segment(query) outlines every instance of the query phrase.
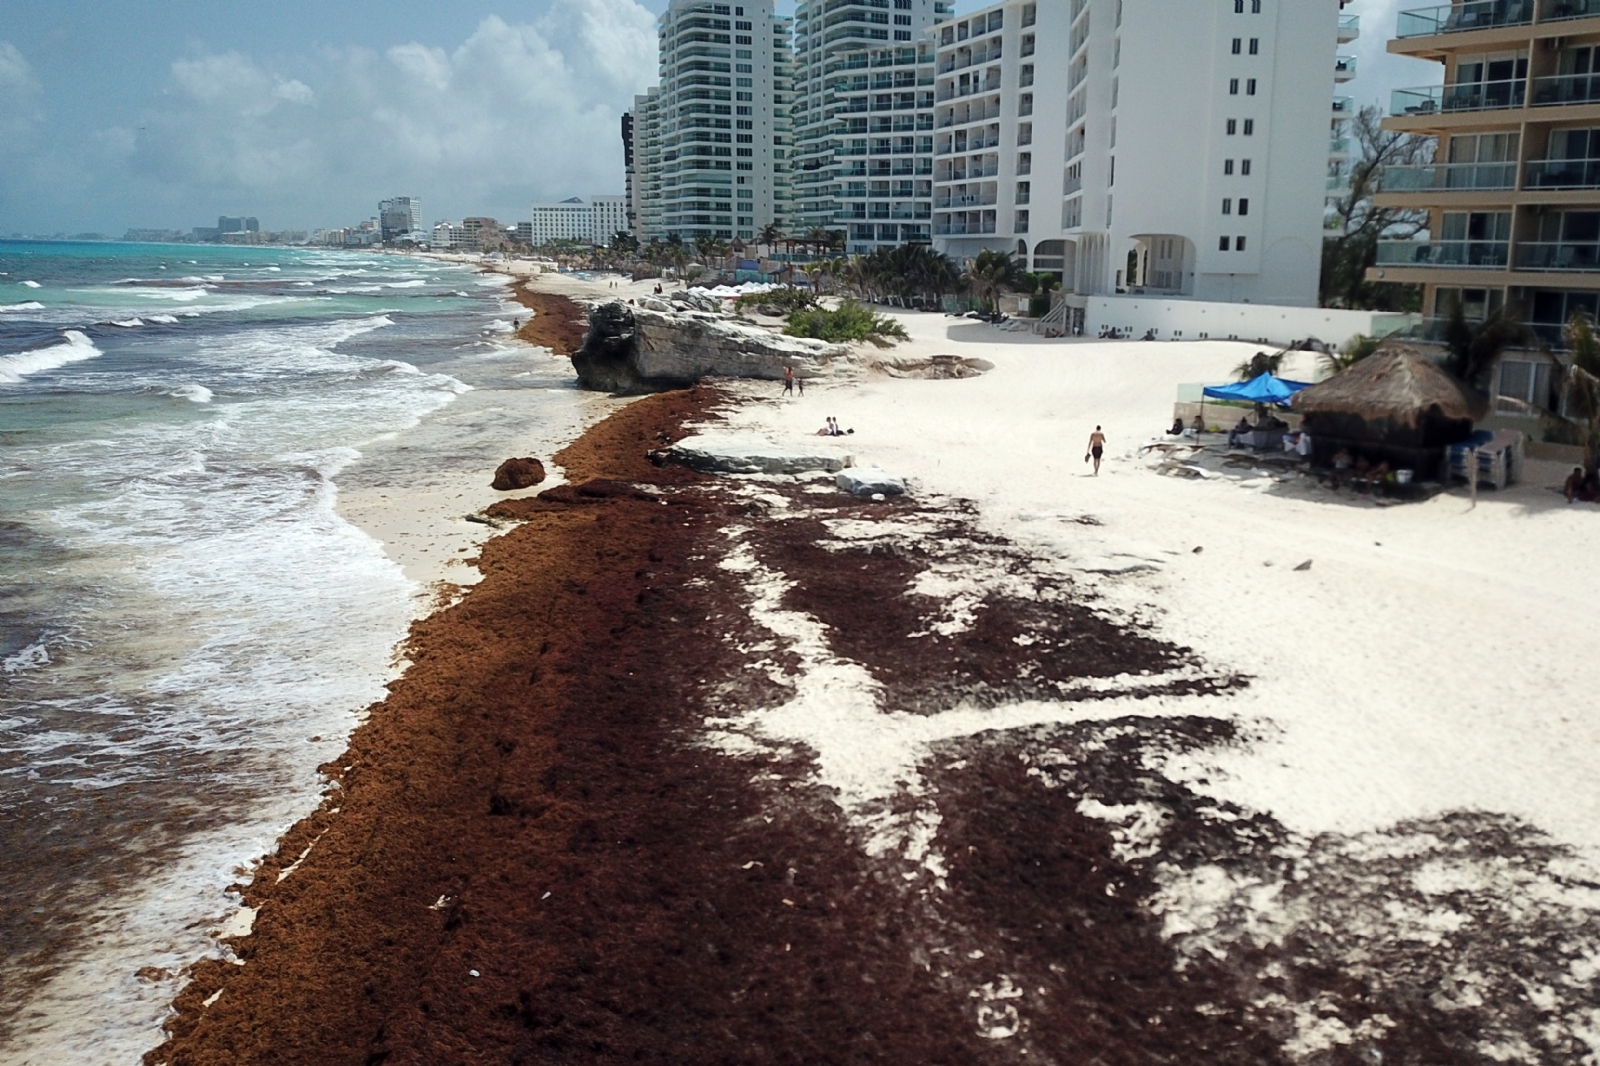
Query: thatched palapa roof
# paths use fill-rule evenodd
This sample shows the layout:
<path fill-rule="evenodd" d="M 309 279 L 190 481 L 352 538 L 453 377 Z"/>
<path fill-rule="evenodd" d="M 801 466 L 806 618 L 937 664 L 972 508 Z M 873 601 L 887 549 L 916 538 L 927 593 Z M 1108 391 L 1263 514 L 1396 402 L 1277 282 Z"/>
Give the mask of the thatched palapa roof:
<path fill-rule="evenodd" d="M 1457 380 L 1419 350 L 1405 345 L 1388 345 L 1323 383 L 1307 388 L 1295 395 L 1292 409 L 1304 413 L 1348 414 L 1370 421 L 1388 420 L 1415 426 L 1435 408 L 1441 418 L 1452 420 L 1477 420 L 1488 412 L 1486 399 Z"/>

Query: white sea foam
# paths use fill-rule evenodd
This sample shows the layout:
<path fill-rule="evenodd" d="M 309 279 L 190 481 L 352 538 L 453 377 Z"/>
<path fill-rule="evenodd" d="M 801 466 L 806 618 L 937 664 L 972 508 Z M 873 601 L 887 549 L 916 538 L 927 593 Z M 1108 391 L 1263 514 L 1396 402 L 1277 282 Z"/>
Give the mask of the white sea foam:
<path fill-rule="evenodd" d="M 19 283 L 21 285 L 33 289 L 38 289 L 42 287 L 38 282 L 31 280 L 25 280 Z"/>
<path fill-rule="evenodd" d="M 195 383 L 187 383 L 173 389 L 170 394 L 176 397 L 185 398 L 197 403 L 209 403 L 213 397 L 213 391 L 202 385 Z"/>
<path fill-rule="evenodd" d="M 44 305 L 36 301 L 26 301 L 21 303 L 0 305 L 0 313 L 11 312 L 35 311 L 44 309 Z"/>
<path fill-rule="evenodd" d="M 137 317 L 124 320 L 114 320 L 109 323 L 110 325 L 123 328 L 136 328 L 144 326 L 144 322 Z"/>
<path fill-rule="evenodd" d="M 395 289 L 418 288 L 423 287 L 427 285 L 427 281 L 420 279 L 412 279 L 404 281 L 388 283 L 384 287 Z"/>
<path fill-rule="evenodd" d="M 71 363 L 94 358 L 103 354 L 84 333 L 76 330 L 68 330 L 63 335 L 63 343 L 46 348 L 0 356 L 0 384 L 16 384 L 28 375 L 56 368 Z"/>
<path fill-rule="evenodd" d="M 46 665 L 51 661 L 48 648 L 44 641 L 39 641 L 29 645 L 0 661 L 0 673 L 11 675 Z"/>
<path fill-rule="evenodd" d="M 147 315 L 147 321 L 154 323 L 166 325 L 173 325 L 178 323 L 178 318 L 172 315 L 166 314 Z"/>

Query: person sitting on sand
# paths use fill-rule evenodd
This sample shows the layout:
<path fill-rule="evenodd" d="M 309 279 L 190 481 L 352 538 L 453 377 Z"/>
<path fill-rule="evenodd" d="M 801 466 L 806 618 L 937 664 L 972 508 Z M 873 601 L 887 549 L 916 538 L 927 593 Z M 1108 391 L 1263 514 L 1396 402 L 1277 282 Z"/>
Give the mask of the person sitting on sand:
<path fill-rule="evenodd" d="M 1254 430 L 1243 415 L 1234 428 L 1230 431 L 1228 443 L 1230 447 L 1236 446 L 1242 438 L 1246 437 Z"/>
<path fill-rule="evenodd" d="M 1168 435 L 1177 437 L 1182 435 L 1184 431 L 1184 425 L 1181 416 L 1175 416 L 1174 423 L 1169 431 Z"/>
<path fill-rule="evenodd" d="M 1575 467 L 1565 480 L 1562 490 L 1568 504 L 1576 502 L 1582 490 L 1584 481 L 1584 471 L 1582 467 Z"/>
<path fill-rule="evenodd" d="M 1307 432 L 1303 430 L 1298 435 L 1295 450 L 1296 454 L 1301 458 L 1308 459 L 1311 453 L 1312 447 L 1311 435 Z"/>
<path fill-rule="evenodd" d="M 816 435 L 823 436 L 835 436 L 839 435 L 838 428 L 834 416 L 828 416 L 823 427 L 816 432 Z"/>
<path fill-rule="evenodd" d="M 1192 422 L 1191 430 L 1195 437 L 1199 437 L 1205 430 L 1203 418 L 1197 413 Z"/>
<path fill-rule="evenodd" d="M 1354 463 L 1350 452 L 1345 447 L 1341 447 L 1333 457 L 1333 466 L 1335 470 L 1342 471 L 1350 469 Z"/>

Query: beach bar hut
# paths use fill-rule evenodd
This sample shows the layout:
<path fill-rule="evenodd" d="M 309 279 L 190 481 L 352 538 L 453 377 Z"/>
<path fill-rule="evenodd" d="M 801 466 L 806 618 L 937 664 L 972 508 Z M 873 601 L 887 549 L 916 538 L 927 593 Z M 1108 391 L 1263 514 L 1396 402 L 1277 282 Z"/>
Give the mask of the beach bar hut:
<path fill-rule="evenodd" d="M 1470 437 L 1474 421 L 1487 413 L 1487 400 L 1450 375 L 1419 350 L 1404 345 L 1389 345 L 1325 382 L 1298 392 L 1292 407 L 1303 415 L 1303 427 L 1312 435 L 1312 465 L 1328 468 L 1341 447 L 1374 463 L 1385 459 L 1393 469 L 1413 469 L 1419 479 L 1442 479 L 1446 448 Z"/>

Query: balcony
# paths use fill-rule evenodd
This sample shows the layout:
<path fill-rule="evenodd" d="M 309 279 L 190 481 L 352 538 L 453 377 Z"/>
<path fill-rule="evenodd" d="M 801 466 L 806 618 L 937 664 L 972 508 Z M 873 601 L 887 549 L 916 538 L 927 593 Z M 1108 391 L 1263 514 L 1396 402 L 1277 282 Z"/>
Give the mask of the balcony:
<path fill-rule="evenodd" d="M 1335 175 L 1329 175 L 1326 180 L 1326 191 L 1329 193 L 1341 193 L 1349 190 L 1350 186 L 1350 176 L 1345 174 L 1339 174 Z"/>
<path fill-rule="evenodd" d="M 1347 44 L 1359 38 L 1360 34 L 1360 15 L 1341 15 L 1338 22 L 1338 35 L 1337 39 L 1340 44 Z"/>
<path fill-rule="evenodd" d="M 1600 160 L 1592 159 L 1529 160 L 1524 169 L 1524 189 L 1529 190 L 1600 189 Z"/>
<path fill-rule="evenodd" d="M 1534 78 L 1534 106 L 1540 107 L 1590 103 L 1600 103 L 1600 74 L 1571 74 Z"/>
<path fill-rule="evenodd" d="M 1394 90 L 1391 95 L 1390 115 L 1397 117 L 1418 116 L 1448 113 L 1520 108 L 1525 103 L 1525 82 L 1522 78 L 1496 81 L 1454 84 Z"/>
<path fill-rule="evenodd" d="M 1389 166 L 1383 169 L 1382 191 L 1392 193 L 1416 192 L 1509 190 L 1515 188 L 1516 162 L 1439 164 L 1407 166 Z"/>
<path fill-rule="evenodd" d="M 1406 38 L 1486 29 L 1501 26 L 1523 25 L 1533 22 L 1533 0 L 1469 0 L 1463 3 L 1441 5 L 1399 12 L 1395 37 Z"/>
<path fill-rule="evenodd" d="M 1516 266 L 1519 270 L 1556 272 L 1563 271 L 1593 272 L 1600 271 L 1600 243 L 1593 241 L 1579 242 L 1520 242 L 1517 248 Z"/>
<path fill-rule="evenodd" d="M 1540 18 L 1540 22 L 1547 23 L 1571 19 L 1600 16 L 1600 0 L 1547 0 Z"/>
<path fill-rule="evenodd" d="M 1332 102 L 1332 111 L 1337 116 L 1349 116 L 1354 114 L 1355 110 L 1352 98 L 1347 96 L 1340 96 L 1334 98 Z"/>
<path fill-rule="evenodd" d="M 1335 83 L 1347 82 L 1354 79 L 1357 74 L 1358 61 L 1356 56 L 1336 56 L 1335 69 Z"/>
<path fill-rule="evenodd" d="M 936 197 L 934 201 L 934 208 L 939 210 L 958 209 L 968 209 L 973 207 L 994 206 L 997 201 L 997 196 L 992 192 L 981 194 L 967 194 Z"/>
<path fill-rule="evenodd" d="M 994 234 L 996 230 L 994 221 L 985 221 L 978 223 L 958 222 L 936 223 L 934 227 L 934 234 L 941 235 L 955 236 L 962 235 L 979 235 Z"/>
<path fill-rule="evenodd" d="M 1377 247 L 1376 264 L 1380 266 L 1394 266 L 1503 269 L 1509 261 L 1509 241 L 1467 240 L 1441 241 L 1379 240 Z"/>
<path fill-rule="evenodd" d="M 1350 152 L 1351 143 L 1350 139 L 1346 137 L 1336 137 L 1329 140 L 1329 155 L 1346 155 Z"/>

